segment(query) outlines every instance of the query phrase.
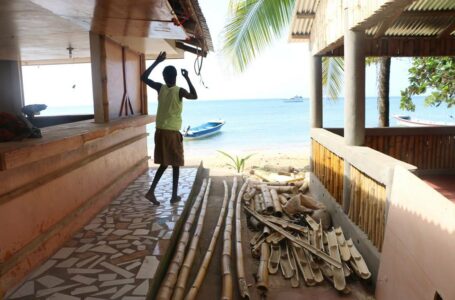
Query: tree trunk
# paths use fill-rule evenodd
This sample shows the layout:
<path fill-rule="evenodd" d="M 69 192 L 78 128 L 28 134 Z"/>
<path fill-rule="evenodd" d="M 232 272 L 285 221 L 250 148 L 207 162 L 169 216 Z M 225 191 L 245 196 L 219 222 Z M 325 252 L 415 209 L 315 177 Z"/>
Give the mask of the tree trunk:
<path fill-rule="evenodd" d="M 378 85 L 378 100 L 379 122 L 379 127 L 389 127 L 389 97 L 390 77 L 390 73 L 391 57 L 380 57 L 379 60 Z"/>

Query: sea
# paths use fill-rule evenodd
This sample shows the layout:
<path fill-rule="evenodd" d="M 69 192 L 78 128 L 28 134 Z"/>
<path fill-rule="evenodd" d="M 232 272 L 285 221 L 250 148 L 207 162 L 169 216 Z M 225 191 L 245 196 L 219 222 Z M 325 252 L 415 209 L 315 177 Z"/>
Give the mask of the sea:
<path fill-rule="evenodd" d="M 262 151 L 297 151 L 302 148 L 308 148 L 310 143 L 309 130 L 309 100 L 304 98 L 301 102 L 292 102 L 287 99 L 259 99 L 237 100 L 184 100 L 183 117 L 183 128 L 192 127 L 199 125 L 211 120 L 224 120 L 226 123 L 218 134 L 201 139 L 184 141 L 185 153 L 200 155 L 200 156 L 213 154 L 217 149 L 234 154 Z M 400 110 L 400 97 L 390 97 L 390 117 L 391 126 L 398 126 L 392 115 L 409 115 L 420 119 L 449 122 L 455 122 L 455 108 L 448 108 L 444 103 L 438 107 L 424 105 L 424 97 L 417 97 L 413 98 L 416 108 L 415 112 L 411 112 Z M 323 127 L 343 127 L 344 121 L 344 99 L 339 99 L 335 101 L 326 99 L 323 104 Z M 49 107 L 41 115 L 76 114 L 93 113 L 93 107 L 87 106 L 77 107 Z M 378 120 L 377 97 L 366 98 L 366 127 L 377 127 Z M 150 134 L 148 141 L 150 145 L 149 149 L 153 149 L 153 137 L 156 125 L 153 123 L 147 126 L 147 130 Z M 153 114 L 157 107 L 157 102 L 152 100 L 149 104 L 149 113 Z"/>

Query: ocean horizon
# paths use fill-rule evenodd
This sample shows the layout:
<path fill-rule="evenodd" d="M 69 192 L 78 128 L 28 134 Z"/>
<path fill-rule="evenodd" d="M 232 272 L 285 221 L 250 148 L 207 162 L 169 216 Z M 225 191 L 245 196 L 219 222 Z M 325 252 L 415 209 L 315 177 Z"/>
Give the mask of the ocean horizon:
<path fill-rule="evenodd" d="M 309 110 L 309 102 L 306 97 L 300 102 L 290 102 L 285 99 L 246 99 L 224 100 L 184 100 L 182 128 L 193 127 L 211 120 L 222 120 L 226 122 L 221 131 L 215 135 L 201 139 L 184 141 L 185 152 L 189 154 L 204 155 L 210 155 L 219 150 L 227 151 L 231 153 L 239 153 L 263 151 L 297 151 L 301 148 L 308 148 L 310 143 Z M 455 108 L 448 109 L 444 104 L 438 107 L 424 105 L 424 97 L 413 97 L 416 108 L 415 113 L 399 109 L 400 97 L 390 97 L 390 126 L 398 126 L 392 115 L 409 115 L 413 117 L 428 120 L 448 122 L 455 122 Z M 344 121 L 344 99 L 340 97 L 337 101 L 325 99 L 323 105 L 323 127 L 343 127 Z M 93 106 L 79 106 L 77 107 L 49 107 L 41 115 L 84 114 L 93 113 Z M 377 127 L 378 122 L 377 97 L 368 97 L 366 101 L 366 128 Z M 149 149 L 153 149 L 153 138 L 156 124 L 152 123 L 146 127 L 149 134 Z M 149 111 L 152 115 L 156 111 L 157 101 L 149 100 Z"/>

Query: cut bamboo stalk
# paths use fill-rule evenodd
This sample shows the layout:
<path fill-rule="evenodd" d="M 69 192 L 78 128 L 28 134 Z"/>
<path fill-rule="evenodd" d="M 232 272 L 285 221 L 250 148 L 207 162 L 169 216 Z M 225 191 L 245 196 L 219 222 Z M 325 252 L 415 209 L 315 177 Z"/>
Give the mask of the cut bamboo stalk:
<path fill-rule="evenodd" d="M 255 205 L 254 205 L 256 213 L 257 212 L 262 213 L 263 209 L 263 205 L 262 205 L 260 196 L 262 195 L 255 195 L 254 197 L 254 201 Z"/>
<path fill-rule="evenodd" d="M 199 244 L 200 237 L 203 229 L 209 193 L 210 193 L 211 179 L 209 179 L 203 200 L 203 202 L 199 216 L 197 226 L 194 232 L 188 252 L 186 255 L 184 262 L 178 276 L 177 282 L 172 298 L 174 300 L 180 300 L 184 298 L 185 291 L 188 279 L 189 274 L 194 261 L 196 255 L 196 251 Z"/>
<path fill-rule="evenodd" d="M 165 277 L 160 287 L 157 295 L 157 299 L 164 300 L 170 299 L 172 295 L 177 279 L 178 274 L 184 258 L 185 256 L 185 252 L 189 239 L 190 235 L 190 231 L 198 210 L 203 199 L 204 193 L 206 189 L 207 185 L 207 179 L 204 179 L 199 193 L 197 196 L 189 215 L 184 225 L 184 228 L 178 243 L 176 250 Z"/>
<path fill-rule="evenodd" d="M 294 243 L 292 247 L 294 256 L 297 263 L 298 268 L 300 269 L 301 273 L 302 274 L 306 285 L 309 286 L 314 286 L 316 283 L 310 266 L 303 251 L 303 249 L 296 244 Z"/>
<path fill-rule="evenodd" d="M 241 200 L 246 189 L 248 184 L 248 179 L 242 186 L 238 195 L 237 200 L 235 212 L 235 226 L 236 248 L 236 255 L 237 277 L 239 289 L 239 292 L 242 298 L 246 298 L 249 299 L 250 297 L 246 280 L 244 264 L 244 258 L 242 244 L 242 236 L 241 213 Z"/>
<path fill-rule="evenodd" d="M 282 240 L 284 239 L 284 236 L 280 234 L 282 233 L 276 232 L 275 232 L 271 234 L 265 239 L 265 243 L 266 242 L 270 244 L 277 244 Z"/>
<path fill-rule="evenodd" d="M 269 247 L 268 243 L 263 243 L 261 246 L 261 254 L 260 261 L 257 274 L 257 283 L 256 285 L 258 289 L 264 292 L 268 290 L 268 283 L 269 285 L 268 278 L 269 273 L 267 267 L 270 254 Z"/>
<path fill-rule="evenodd" d="M 341 268 L 342 266 L 340 262 L 334 259 L 322 251 L 310 245 L 308 242 L 298 239 L 290 233 L 283 229 L 278 225 L 276 225 L 269 221 L 267 219 L 253 211 L 250 210 L 246 207 L 243 208 L 252 215 L 258 220 L 265 225 L 266 225 L 276 231 L 279 232 L 292 242 L 306 249 L 315 255 L 319 257 L 330 264 L 336 267 Z"/>
<path fill-rule="evenodd" d="M 270 189 L 270 194 L 273 202 L 274 210 L 274 215 L 278 217 L 281 217 L 283 214 L 282 206 L 281 205 L 278 195 L 277 191 L 274 189 Z"/>
<path fill-rule="evenodd" d="M 323 275 L 320 269 L 318 264 L 314 261 L 313 256 L 308 251 L 304 249 L 304 253 L 311 269 L 314 279 L 316 283 L 320 283 L 324 281 Z"/>
<path fill-rule="evenodd" d="M 258 232 L 257 234 L 252 237 L 254 238 L 251 238 L 250 242 L 250 246 L 253 246 L 262 238 L 263 232 Z"/>
<path fill-rule="evenodd" d="M 284 219 L 271 216 L 263 216 L 265 219 L 271 222 L 279 225 L 283 228 L 289 228 L 297 231 L 302 234 L 307 234 L 308 232 L 308 228 L 297 224 L 292 223 Z"/>
<path fill-rule="evenodd" d="M 300 286 L 299 272 L 295 258 L 293 252 L 291 242 L 287 241 L 286 240 L 286 244 L 288 249 L 289 260 L 292 268 L 293 268 L 294 274 L 292 278 L 291 279 L 291 287 L 296 288 Z"/>
<path fill-rule="evenodd" d="M 247 201 L 251 201 L 254 197 L 256 193 L 256 189 L 254 188 L 249 188 L 243 195 L 243 199 Z"/>
<path fill-rule="evenodd" d="M 222 260 L 221 258 L 222 266 L 222 294 L 221 299 L 226 300 L 232 299 L 233 291 L 233 283 L 231 267 L 232 245 L 232 233 L 234 210 L 234 206 L 236 198 L 237 184 L 237 179 L 238 178 L 234 177 L 230 200 L 229 201 L 228 210 L 225 223 L 225 228 L 223 240 L 222 255 Z"/>
<path fill-rule="evenodd" d="M 342 260 L 346 262 L 350 260 L 351 256 L 349 248 L 347 245 L 343 232 L 340 227 L 339 227 L 334 230 L 336 235 L 337 240 L 339 247 L 340 252 Z"/>
<path fill-rule="evenodd" d="M 284 204 L 285 206 L 288 201 L 286 197 L 284 195 L 280 194 L 279 193 L 278 198 L 282 206 L 283 206 Z"/>
<path fill-rule="evenodd" d="M 272 214 L 274 211 L 274 205 L 270 191 L 265 184 L 260 186 L 264 202 L 265 207 L 265 211 L 263 211 L 269 213 L 267 214 Z"/>
<path fill-rule="evenodd" d="M 338 291 L 342 291 L 346 288 L 346 283 L 343 269 L 342 268 L 338 245 L 336 235 L 334 231 L 327 232 L 328 247 L 330 255 L 334 259 L 339 262 L 341 267 L 336 267 L 332 266 L 333 274 L 334 286 Z"/>
<path fill-rule="evenodd" d="M 358 276 L 364 279 L 366 279 L 370 278 L 371 274 L 363 258 L 358 251 L 353 242 L 352 239 L 348 239 L 350 240 L 347 240 L 347 244 L 350 250 L 352 258 L 351 262 L 355 271 L 357 271 Z"/>
<path fill-rule="evenodd" d="M 307 223 L 308 223 L 312 230 L 317 231 L 318 231 L 319 227 L 319 224 L 312 218 L 310 218 L 312 217 L 308 215 L 304 217 L 306 218 L 305 219 Z"/>
<path fill-rule="evenodd" d="M 281 247 L 281 252 L 280 267 L 284 278 L 287 279 L 291 279 L 294 275 L 294 271 L 290 258 L 289 254 L 288 243 L 284 242 Z"/>
<path fill-rule="evenodd" d="M 268 272 L 271 274 L 276 274 L 278 271 L 279 266 L 280 262 L 281 254 L 281 247 L 278 245 L 270 244 L 270 256 L 268 262 Z"/>
<path fill-rule="evenodd" d="M 299 187 L 298 192 L 302 193 L 302 194 L 306 193 L 309 187 L 309 185 L 308 181 L 304 180 L 301 186 Z"/>
<path fill-rule="evenodd" d="M 224 197 L 221 210 L 218 219 L 217 223 L 215 228 L 208 248 L 198 272 L 192 285 L 190 289 L 185 298 L 185 300 L 193 300 L 195 299 L 204 279 L 213 254 L 215 249 L 219 234 L 225 218 L 225 214 L 228 201 L 228 187 L 226 181 L 223 181 L 224 189 Z"/>

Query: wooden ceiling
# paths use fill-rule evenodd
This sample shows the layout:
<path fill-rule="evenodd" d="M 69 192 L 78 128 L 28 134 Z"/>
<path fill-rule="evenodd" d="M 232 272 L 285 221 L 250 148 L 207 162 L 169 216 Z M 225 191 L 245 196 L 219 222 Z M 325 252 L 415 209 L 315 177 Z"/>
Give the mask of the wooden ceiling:
<path fill-rule="evenodd" d="M 20 60 L 25 64 L 38 64 L 84 62 L 88 62 L 90 56 L 89 31 L 104 34 L 132 49 L 145 53 L 150 57 L 154 57 L 160 51 L 167 51 L 169 58 L 183 58 L 183 51 L 175 48 L 175 40 L 185 40 L 187 35 L 183 27 L 174 25 L 175 17 L 172 8 L 167 0 L 0 0 L 0 60 Z"/>

